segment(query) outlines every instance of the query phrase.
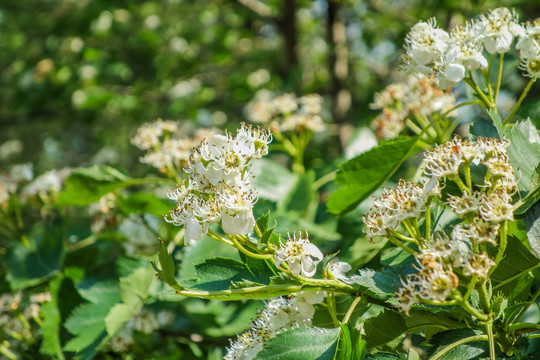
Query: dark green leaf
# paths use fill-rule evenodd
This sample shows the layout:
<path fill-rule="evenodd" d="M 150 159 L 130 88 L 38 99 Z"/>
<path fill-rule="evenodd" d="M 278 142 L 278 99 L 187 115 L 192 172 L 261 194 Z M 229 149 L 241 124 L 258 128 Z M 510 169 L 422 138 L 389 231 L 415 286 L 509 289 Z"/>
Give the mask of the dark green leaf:
<path fill-rule="evenodd" d="M 341 165 L 337 171 L 335 182 L 343 187 L 331 194 L 327 204 L 329 211 L 336 214 L 340 214 L 351 210 L 387 181 L 397 170 L 402 163 L 411 153 L 416 143 L 417 138 L 399 138 L 382 142 L 375 148 Z"/>
<path fill-rule="evenodd" d="M 101 165 L 97 165 L 89 168 L 82 168 L 74 169 L 65 181 L 65 188 L 60 194 L 58 200 L 58 205 L 63 206 L 85 206 L 100 199 L 104 195 L 126 185 L 130 178 L 112 167 Z"/>
<path fill-rule="evenodd" d="M 26 246 L 20 243 L 15 244 L 9 251 L 4 261 L 7 266 L 7 273 L 6 277 L 12 289 L 17 290 L 26 287 L 35 285 L 39 283 L 45 278 L 52 275 L 60 270 L 64 255 L 64 247 L 63 243 L 64 239 L 63 230 L 58 226 L 47 224 L 38 224 L 32 230 L 30 237 L 30 243 Z"/>
<path fill-rule="evenodd" d="M 407 331 L 405 320 L 401 314 L 395 311 L 387 309 L 384 309 L 382 312 L 375 316 L 369 318 L 364 322 L 365 338 L 368 348 L 372 348 L 384 344 L 393 340 Z"/>
<path fill-rule="evenodd" d="M 469 131 L 471 135 L 475 138 L 480 137 L 490 138 L 494 138 L 499 139 L 499 134 L 496 127 L 494 126 L 493 122 L 489 122 L 488 120 L 484 119 L 480 119 L 475 121 L 473 125 L 471 126 Z"/>
<path fill-rule="evenodd" d="M 496 129 L 499 137 L 501 139 L 505 137 L 505 131 L 502 119 L 496 111 L 490 109 L 487 112 L 490 117 L 491 118 Z"/>
<path fill-rule="evenodd" d="M 195 266 L 198 280 L 193 287 L 197 289 L 208 290 L 212 290 L 212 291 L 229 289 L 232 282 L 238 282 L 244 280 L 259 284 L 257 276 L 254 275 L 244 263 L 233 259 L 218 257 L 208 259 L 201 263 Z"/>
<path fill-rule="evenodd" d="M 391 353 L 383 352 L 378 352 L 374 354 L 369 354 L 366 358 L 366 360 L 390 360 L 403 359 L 399 356 Z"/>
<path fill-rule="evenodd" d="M 256 359 L 262 360 L 333 360 L 337 349 L 337 344 L 338 338 L 341 332 L 341 328 L 330 329 L 308 328 L 297 328 L 279 334 L 275 337 L 268 340 L 264 345 L 263 350 L 258 353 Z"/>
<path fill-rule="evenodd" d="M 469 337 L 483 334 L 482 332 L 469 329 L 461 329 L 457 330 L 451 330 L 438 333 L 431 338 L 430 343 L 435 346 L 429 350 L 430 356 L 432 356 L 443 350 L 447 346 L 455 342 Z M 471 360 L 476 359 L 485 354 L 487 347 L 487 342 L 483 341 L 474 341 L 458 346 L 444 354 L 440 359 L 443 360 L 457 360 L 455 359 Z"/>
<path fill-rule="evenodd" d="M 504 256 L 496 269 L 491 276 L 493 286 L 498 288 L 504 295 L 508 296 L 511 301 L 510 295 L 515 296 L 514 292 L 516 284 L 523 280 L 525 274 L 530 270 L 534 269 L 540 262 L 540 260 L 527 249 L 517 238 L 510 236 L 508 238 L 508 242 Z M 503 286 L 497 287 L 497 284 L 520 274 L 524 274 L 518 278 L 512 281 L 506 282 Z"/>
<path fill-rule="evenodd" d="M 354 275 L 350 277 L 351 281 L 354 282 L 354 286 L 361 292 L 379 299 L 386 299 L 394 294 L 400 282 L 398 277 L 391 273 L 379 272 L 368 269 L 361 269 L 359 275 Z"/>

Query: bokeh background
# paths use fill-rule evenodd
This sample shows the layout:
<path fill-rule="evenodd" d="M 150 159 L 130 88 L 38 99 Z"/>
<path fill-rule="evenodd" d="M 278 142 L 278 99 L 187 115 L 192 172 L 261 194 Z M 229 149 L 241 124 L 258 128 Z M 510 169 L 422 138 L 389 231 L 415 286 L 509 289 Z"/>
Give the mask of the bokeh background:
<path fill-rule="evenodd" d="M 358 125 L 367 122 L 373 115 L 368 106 L 375 92 L 391 82 L 399 64 L 404 36 L 415 22 L 435 16 L 443 28 L 497 6 L 515 7 L 523 19 L 540 14 L 540 5 L 535 1 L 474 1 L 396 0 L 346 1 L 261 0 L 140 1 L 2 0 L 0 4 L 0 127 L 0 163 L 31 161 L 37 174 L 53 168 L 106 163 L 132 170 L 138 160 L 129 141 L 139 125 L 157 118 L 190 121 L 200 125 L 235 126 L 245 119 L 243 109 L 259 90 L 267 89 L 277 93 L 294 92 L 300 94 L 316 92 L 324 96 L 333 111 L 334 122 Z"/>
<path fill-rule="evenodd" d="M 369 108 L 375 93 L 398 78 L 404 37 L 414 23 L 436 17 L 441 27 L 446 29 L 495 7 L 514 7 L 522 20 L 540 17 L 539 0 L 470 1 L 456 0 L 371 0 L 367 1 L 285 0 L 167 0 L 160 1 L 94 0 L 0 0 L 0 178 L 16 164 L 32 163 L 34 177 L 53 169 L 107 165 L 138 178 L 158 171 L 139 162 L 142 152 L 130 143 L 138 127 L 159 118 L 192 123 L 192 128 L 213 126 L 223 129 L 234 129 L 247 120 L 245 106 L 263 91 L 301 95 L 316 93 L 324 96 L 328 131 L 308 149 L 306 163 L 317 172 L 317 178 L 334 171 L 343 160 L 343 150 L 354 130 L 366 125 L 378 114 Z M 122 223 L 106 224 L 118 232 L 101 237 L 91 246 L 77 248 L 79 239 L 92 238 L 87 214 L 80 209 L 63 213 L 34 208 L 21 227 L 12 240 L 0 232 L 0 354 L 7 347 L 21 359 L 54 358 L 41 347 L 39 324 L 31 323 L 36 335 L 26 345 L 1 339 L 15 308 L 2 301 L 27 285 L 13 282 L 19 258 L 7 256 L 27 246 L 51 225 L 66 228 L 64 235 L 54 238 L 60 249 L 71 246 L 61 269 L 66 278 L 55 298 L 62 324 L 56 327 L 62 347 L 78 333 L 72 310 L 89 302 L 72 266 L 96 282 L 124 277 L 141 264 L 149 268 L 148 258 L 144 264 L 137 258 L 139 247 L 129 251 L 119 245 L 134 237 L 152 239 L 151 255 L 157 252 L 156 233 L 170 235 L 173 230 L 164 226 L 159 208 L 152 218 L 143 214 L 132 222 L 133 209 L 127 209 Z M 141 331 L 127 352 L 120 343 L 97 350 L 89 346 L 84 358 L 150 358 L 169 359 L 220 358 L 231 337 L 245 329 L 260 307 L 260 303 L 237 304 L 188 299 L 179 304 L 165 301 L 146 304 L 138 319 L 167 309 L 172 327 Z M 345 257 L 361 259 L 367 241 L 351 246 L 361 234 L 361 214 L 331 220 L 332 232 L 321 226 L 317 236 L 327 241 L 325 251 L 342 248 Z M 520 75 L 507 57 L 512 73 L 505 74 L 505 97 L 518 97 L 527 80 Z M 539 89 L 534 86 L 522 108 L 538 126 L 540 115 Z M 41 277 L 38 284 L 29 282 L 30 292 L 49 291 L 48 277 Z M 262 199 L 258 204 L 259 215 L 274 205 Z M 317 225 L 329 217 L 321 205 Z M 295 228 L 282 217 L 279 230 Z M 15 255 L 31 261 L 34 252 L 21 252 Z M 26 302 L 33 301 L 30 295 L 22 295 Z M 181 274 L 186 280 L 194 274 Z"/>

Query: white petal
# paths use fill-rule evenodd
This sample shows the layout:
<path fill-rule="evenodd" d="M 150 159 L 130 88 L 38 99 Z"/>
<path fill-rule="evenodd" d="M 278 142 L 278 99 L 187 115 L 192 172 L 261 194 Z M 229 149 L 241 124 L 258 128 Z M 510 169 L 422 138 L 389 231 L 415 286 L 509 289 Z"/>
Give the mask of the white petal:
<path fill-rule="evenodd" d="M 313 244 L 311 243 L 310 242 L 307 246 L 307 254 L 319 259 L 320 260 L 322 260 L 323 256 L 322 252 Z"/>

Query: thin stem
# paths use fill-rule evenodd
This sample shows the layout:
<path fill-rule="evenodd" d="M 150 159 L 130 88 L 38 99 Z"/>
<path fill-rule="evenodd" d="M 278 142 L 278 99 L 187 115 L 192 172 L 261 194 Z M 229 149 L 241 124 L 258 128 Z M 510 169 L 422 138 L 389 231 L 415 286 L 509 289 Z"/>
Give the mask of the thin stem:
<path fill-rule="evenodd" d="M 390 233 L 397 238 L 405 241 L 410 242 L 417 244 L 418 244 L 418 242 L 415 238 L 409 237 L 398 232 L 394 230 L 389 229 Z"/>
<path fill-rule="evenodd" d="M 509 325 L 508 330 L 509 333 L 513 333 L 517 331 L 526 332 L 532 332 L 539 331 L 540 329 L 540 324 L 528 323 L 516 323 Z"/>
<path fill-rule="evenodd" d="M 540 263 L 537 264 L 526 269 L 511 277 L 507 278 L 499 283 L 493 287 L 493 290 L 495 290 L 519 278 L 525 274 L 535 269 L 540 267 Z"/>
<path fill-rule="evenodd" d="M 500 240 L 499 249 L 496 256 L 494 260 L 495 264 L 490 270 L 488 274 L 488 276 L 492 274 L 495 269 L 496 269 L 502 258 L 504 254 L 507 244 L 507 240 L 508 222 L 504 221 L 502 226 L 500 228 Z"/>
<path fill-rule="evenodd" d="M 449 179 L 455 182 L 458 186 L 462 192 L 466 192 L 465 191 L 469 192 L 469 188 L 465 185 L 459 175 L 459 174 L 454 175 L 456 176 L 449 177 Z"/>
<path fill-rule="evenodd" d="M 488 316 L 479 312 L 479 311 L 472 307 L 468 301 L 461 301 L 460 304 L 461 307 L 466 311 L 477 318 L 482 321 L 486 321 L 488 320 Z"/>
<path fill-rule="evenodd" d="M 395 245 L 399 247 L 405 251 L 413 255 L 416 255 L 416 252 L 400 242 L 396 237 L 391 234 L 389 234 L 388 239 Z"/>
<path fill-rule="evenodd" d="M 428 243 L 431 236 L 431 207 L 432 201 L 435 197 L 431 196 L 426 203 L 426 208 L 424 218 L 425 216 L 425 223 L 424 221 L 425 229 L 425 233 L 424 237 Z"/>
<path fill-rule="evenodd" d="M 486 285 L 487 281 L 483 281 L 480 286 L 479 292 L 480 304 L 483 309 L 485 313 L 489 313 L 490 309 L 490 299 L 487 290 Z"/>
<path fill-rule="evenodd" d="M 218 241 L 224 242 L 225 243 L 229 245 L 234 247 L 234 243 L 220 236 L 211 230 L 209 229 L 207 233 L 208 236 Z"/>
<path fill-rule="evenodd" d="M 450 113 L 464 106 L 473 105 L 478 105 L 482 106 L 484 104 L 482 101 L 476 100 L 473 100 L 464 102 L 458 104 L 445 112 L 441 115 L 442 118 L 446 118 Z"/>
<path fill-rule="evenodd" d="M 273 256 L 269 254 L 263 254 L 265 255 L 254 253 L 252 252 L 243 247 L 238 241 L 235 236 L 229 236 L 229 239 L 233 242 L 233 246 L 237 248 L 239 251 L 248 256 L 253 258 L 260 259 L 273 259 Z"/>
<path fill-rule="evenodd" d="M 327 298 L 328 311 L 332 319 L 334 327 L 339 327 L 339 321 L 337 317 L 336 305 L 335 300 L 335 294 L 333 293 L 328 293 Z"/>
<path fill-rule="evenodd" d="M 495 344 L 493 332 L 493 325 L 492 320 L 491 320 L 486 323 L 486 331 L 488 338 L 489 346 L 490 360 L 496 360 Z"/>
<path fill-rule="evenodd" d="M 463 301 L 467 301 L 475 287 L 478 280 L 479 279 L 473 276 L 472 279 L 467 288 L 467 291 L 463 297 Z"/>
<path fill-rule="evenodd" d="M 484 76 L 486 81 L 486 86 L 488 91 L 488 95 L 491 100 L 493 101 L 493 91 L 491 86 L 490 75 L 494 56 L 493 53 L 490 57 L 488 68 L 486 72 L 483 71 Z"/>
<path fill-rule="evenodd" d="M 487 341 L 489 340 L 487 335 L 476 335 L 474 336 L 469 337 L 462 339 L 461 339 L 451 344 L 450 344 L 438 353 L 429 359 L 430 360 L 437 360 L 441 358 L 441 357 L 453 349 L 459 346 L 470 342 L 477 341 Z"/>
<path fill-rule="evenodd" d="M 488 109 L 492 109 L 493 107 L 489 98 L 485 95 L 474 81 L 471 76 L 464 78 L 464 81 L 471 86 L 471 87 L 476 93 L 480 98 L 484 104 L 487 110 Z"/>
<path fill-rule="evenodd" d="M 511 112 L 508 116 L 503 122 L 503 124 L 505 124 L 509 122 L 515 114 L 521 105 L 521 104 L 528 93 L 529 91 L 536 79 L 536 77 L 532 77 L 526 86 L 517 102 L 516 103 Z"/>
<path fill-rule="evenodd" d="M 323 186 L 329 182 L 334 180 L 336 176 L 336 171 L 334 171 L 330 173 L 326 175 L 325 175 L 317 180 L 312 184 L 312 190 L 315 191 L 316 191 Z"/>
<path fill-rule="evenodd" d="M 354 310 L 362 298 L 359 296 L 355 298 L 352 303 L 344 317 L 342 322 L 343 324 L 347 324 Z"/>
<path fill-rule="evenodd" d="M 499 58 L 499 62 L 497 79 L 494 98 L 494 102 L 496 105 L 499 92 L 502 79 L 503 65 L 503 63 L 504 53 L 501 53 Z"/>
<path fill-rule="evenodd" d="M 471 171 L 470 168 L 470 162 L 465 162 L 463 168 L 465 176 L 466 184 L 468 188 L 468 189 L 472 189 Z"/>
<path fill-rule="evenodd" d="M 97 241 L 98 237 L 95 235 L 90 235 L 90 236 L 84 239 L 73 244 L 67 245 L 66 248 L 66 252 L 72 252 L 91 245 L 95 243 Z"/>
<path fill-rule="evenodd" d="M 523 307 L 519 312 L 517 317 L 516 315 L 516 320 L 518 321 L 524 316 L 526 312 L 532 304 L 536 302 L 536 300 L 540 294 L 540 288 L 533 296 L 532 298 L 525 307 Z"/>

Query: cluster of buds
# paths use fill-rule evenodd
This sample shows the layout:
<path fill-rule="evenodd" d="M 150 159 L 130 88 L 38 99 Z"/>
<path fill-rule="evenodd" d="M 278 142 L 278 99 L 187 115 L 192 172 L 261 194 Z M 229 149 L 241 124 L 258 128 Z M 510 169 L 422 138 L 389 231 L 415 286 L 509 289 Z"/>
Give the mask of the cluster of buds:
<path fill-rule="evenodd" d="M 381 236 L 394 236 L 396 230 L 401 223 L 409 224 L 411 220 L 419 218 L 421 214 L 427 211 L 433 198 L 440 195 L 440 189 L 437 182 L 434 186 L 431 182 L 424 185 L 423 187 L 408 181 L 402 179 L 394 190 L 386 190 L 379 199 L 376 199 L 370 213 L 364 215 L 363 220 L 365 225 L 364 230 L 365 235 L 370 239 Z"/>
<path fill-rule="evenodd" d="M 193 148 L 197 146 L 203 139 L 210 137 L 218 133 L 218 130 L 213 128 L 200 128 L 191 137 L 186 135 L 185 129 L 182 129 L 180 122 L 175 121 L 159 119 L 151 123 L 147 123 L 139 127 L 134 137 L 132 138 L 131 143 L 142 150 L 147 151 L 145 155 L 140 158 L 141 162 L 152 166 L 159 169 L 165 169 L 171 167 L 178 168 L 184 165 L 190 154 Z"/>
<path fill-rule="evenodd" d="M 186 242 L 199 240 L 207 234 L 209 223 L 220 223 L 224 231 L 230 235 L 249 234 L 255 225 L 252 208 L 258 198 L 251 185 L 252 176 L 249 167 L 250 159 L 258 159 L 267 154 L 271 136 L 265 131 L 260 129 L 242 125 L 234 138 L 231 134 L 219 135 L 214 135 L 200 144 L 191 155 L 188 162 L 188 166 L 184 171 L 190 175 L 184 182 L 169 191 L 169 198 L 176 201 L 176 206 L 165 220 L 178 226 L 185 226 L 185 236 Z"/>
<path fill-rule="evenodd" d="M 272 97 L 256 100 L 247 107 L 247 115 L 251 122 L 263 124 L 265 127 L 269 127 L 273 133 L 309 130 L 316 132 L 320 132 L 325 130 L 325 126 L 322 118 L 322 109 L 323 101 L 322 97 L 316 94 L 311 94 L 298 98 L 293 94 L 286 94 L 276 97 Z"/>
<path fill-rule="evenodd" d="M 434 149 L 425 154 L 425 174 L 432 179 L 423 188 L 413 183 L 401 181 L 395 190 L 387 192 L 375 201 L 374 211 L 364 217 L 366 237 L 373 238 L 377 236 L 387 237 L 394 242 L 407 241 L 414 243 L 418 247 L 418 251 L 413 251 L 418 265 L 416 273 L 407 276 L 397 296 L 398 308 L 407 313 L 413 305 L 420 302 L 442 304 L 448 299 L 461 296 L 457 291 L 459 283 L 456 273 L 473 281 L 487 279 L 498 259 L 491 259 L 486 251 L 488 246 L 498 246 L 501 232 L 507 221 L 513 221 L 512 195 L 517 191 L 513 170 L 509 162 L 506 150 L 509 142 L 493 139 L 479 138 L 475 141 L 456 138 Z M 431 233 L 430 212 L 431 200 L 441 196 L 441 206 L 448 206 L 456 218 L 460 220 L 448 237 L 442 230 Z M 440 187 L 447 181 L 453 181 L 460 189 L 452 193 L 451 188 L 442 196 Z M 479 172 L 485 169 L 485 175 L 482 181 L 472 182 L 471 170 Z M 422 237 L 419 225 L 423 213 L 425 233 Z M 410 236 L 395 231 L 401 223 Z"/>
<path fill-rule="evenodd" d="M 315 291 L 317 292 L 301 292 L 289 296 L 271 300 L 267 303 L 265 308 L 252 323 L 250 329 L 237 337 L 236 341 L 232 342 L 224 359 L 227 360 L 243 360 L 254 359 L 258 353 L 262 350 L 264 343 L 278 334 L 285 331 L 301 327 L 310 327 L 315 310 L 314 305 L 322 303 L 326 295 L 325 292 Z"/>
<path fill-rule="evenodd" d="M 448 32 L 438 28 L 435 19 L 415 24 L 407 36 L 406 40 L 404 60 L 405 66 L 410 71 L 427 75 L 434 74 L 438 77 L 442 88 L 455 86 L 466 77 L 466 72 L 488 68 L 488 61 L 484 51 L 488 53 L 488 57 L 494 54 L 503 54 L 511 50 L 512 41 L 519 36 L 516 48 L 520 51 L 523 67 L 532 78 L 538 76 L 540 69 L 538 62 L 540 58 L 539 47 L 534 38 L 537 33 L 537 23 L 528 24 L 525 28 L 519 24 L 517 15 L 514 10 L 510 10 L 506 8 L 497 8 Z"/>
<path fill-rule="evenodd" d="M 436 78 L 423 76 L 419 77 L 415 76 L 410 76 L 403 81 L 391 84 L 381 92 L 375 94 L 374 101 L 370 106 L 373 109 L 379 109 L 383 111 L 371 122 L 371 128 L 375 131 L 378 138 L 383 140 L 388 139 L 395 138 L 406 128 L 408 119 L 416 119 L 419 124 L 420 129 L 427 125 L 433 120 L 435 115 L 450 111 L 456 104 L 456 99 L 454 93 L 447 91 L 443 91 L 439 86 Z M 409 127 L 413 127 L 414 132 L 416 123 L 409 124 Z"/>

